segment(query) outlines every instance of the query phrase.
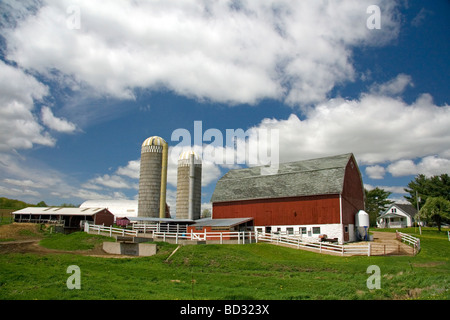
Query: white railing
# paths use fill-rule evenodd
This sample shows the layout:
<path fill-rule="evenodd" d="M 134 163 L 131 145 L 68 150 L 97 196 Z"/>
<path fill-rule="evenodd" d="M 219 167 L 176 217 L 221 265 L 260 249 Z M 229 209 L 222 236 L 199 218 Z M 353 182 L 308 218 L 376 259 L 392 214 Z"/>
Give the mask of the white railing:
<path fill-rule="evenodd" d="M 420 243 L 420 239 L 419 239 L 408 234 L 403 233 L 396 230 L 396 238 L 400 241 L 406 243 L 414 248 L 414 255 L 418 253 L 421 249 Z"/>
<path fill-rule="evenodd" d="M 136 230 L 132 230 L 120 228 L 109 227 L 101 225 L 96 225 L 85 223 L 84 226 L 84 231 L 87 233 L 97 232 L 97 234 L 104 233 L 109 233 L 110 238 L 113 234 L 116 234 L 124 236 L 132 236 L 137 237 L 138 231 Z"/>
<path fill-rule="evenodd" d="M 159 238 L 166 242 L 169 239 L 175 239 L 175 242 L 177 245 L 179 240 L 200 241 L 216 241 L 221 244 L 228 242 L 237 242 L 239 244 L 251 243 L 255 238 L 255 232 L 247 231 L 243 231 L 229 232 L 225 231 L 221 232 L 206 232 L 198 233 L 190 231 L 190 233 L 168 232 L 152 232 L 152 238 Z"/>
<path fill-rule="evenodd" d="M 299 249 L 307 249 L 328 253 L 334 253 L 342 255 L 348 254 L 351 255 L 366 255 L 370 256 L 370 243 L 366 245 L 345 245 L 331 244 L 320 242 L 306 241 L 299 237 L 290 236 L 277 234 L 256 233 L 255 237 L 256 241 L 265 241 L 273 243 L 281 244 L 285 244 L 295 246 Z"/>
<path fill-rule="evenodd" d="M 137 230 L 140 232 L 145 233 L 160 232 L 185 233 L 187 230 L 187 225 L 182 225 L 178 224 L 174 225 L 164 224 L 149 224 L 144 223 L 140 224 L 133 224 L 132 227 L 133 230 Z"/>

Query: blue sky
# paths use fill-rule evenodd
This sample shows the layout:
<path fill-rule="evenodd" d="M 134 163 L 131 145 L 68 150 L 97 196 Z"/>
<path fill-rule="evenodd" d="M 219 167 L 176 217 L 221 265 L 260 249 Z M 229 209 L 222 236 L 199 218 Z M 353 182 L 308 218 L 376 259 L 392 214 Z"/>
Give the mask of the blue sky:
<path fill-rule="evenodd" d="M 131 3 L 112 1 L 49 1 L 3 1 L 0 5 L 1 16 L 0 33 L 0 195 L 36 203 L 43 200 L 52 205 L 67 203 L 79 204 L 89 199 L 136 199 L 139 169 L 140 145 L 148 136 L 159 135 L 167 141 L 173 152 L 179 152 L 179 142 L 170 140 L 175 130 L 186 129 L 194 136 L 194 121 L 201 121 L 203 130 L 217 129 L 225 136 L 226 130 L 244 129 L 253 134 L 266 130 L 275 130 L 279 135 L 279 162 L 285 162 L 352 152 L 358 161 L 365 185 L 368 189 L 378 186 L 393 192 L 392 199 L 403 199 L 403 188 L 419 173 L 430 175 L 450 173 L 449 43 L 450 27 L 448 1 L 258 1 L 136 1 Z M 207 207 L 216 182 L 228 170 L 239 164 L 204 163 L 202 203 Z M 175 209 L 176 164 L 169 164 L 168 202 Z M 380 29 L 368 29 L 367 20 L 379 17 Z M 380 17 L 367 10 L 372 4 L 380 8 Z"/>

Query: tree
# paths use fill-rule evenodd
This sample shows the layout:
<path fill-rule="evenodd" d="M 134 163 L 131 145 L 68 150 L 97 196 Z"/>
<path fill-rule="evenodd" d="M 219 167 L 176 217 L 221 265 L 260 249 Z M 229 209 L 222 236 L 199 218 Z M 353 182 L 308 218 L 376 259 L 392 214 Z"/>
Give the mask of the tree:
<path fill-rule="evenodd" d="M 48 205 L 43 201 L 40 202 L 35 205 L 38 207 L 48 207 Z"/>
<path fill-rule="evenodd" d="M 427 221 L 433 221 L 437 224 L 439 232 L 441 231 L 441 222 L 450 219 L 450 201 L 442 197 L 428 197 L 424 206 L 420 209 L 419 214 L 420 219 L 423 219 Z"/>
<path fill-rule="evenodd" d="M 387 199 L 392 193 L 383 189 L 377 187 L 369 191 L 365 188 L 365 210 L 369 215 L 370 226 L 376 226 L 376 220 L 382 212 L 383 212 L 394 202 Z"/>
<path fill-rule="evenodd" d="M 429 178 L 422 174 L 418 174 L 414 180 L 410 182 L 404 190 L 410 195 L 403 197 L 410 202 L 417 209 L 417 202 L 419 199 L 419 208 L 425 204 L 428 197 L 442 197 L 445 199 L 450 201 L 450 178 L 448 174 L 435 175 Z"/>
<path fill-rule="evenodd" d="M 211 216 L 211 210 L 209 209 L 204 209 L 202 212 L 202 218 L 212 217 Z"/>

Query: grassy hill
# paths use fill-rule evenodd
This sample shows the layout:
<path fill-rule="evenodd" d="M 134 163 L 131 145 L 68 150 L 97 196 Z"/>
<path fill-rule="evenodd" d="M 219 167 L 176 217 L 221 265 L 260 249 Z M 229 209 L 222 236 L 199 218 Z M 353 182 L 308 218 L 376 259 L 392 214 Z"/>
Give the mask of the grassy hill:
<path fill-rule="evenodd" d="M 36 204 L 29 204 L 23 201 L 18 200 L 14 199 L 10 199 L 5 197 L 0 197 L 0 209 L 6 209 L 15 210 L 19 210 L 27 207 L 36 206 Z"/>
<path fill-rule="evenodd" d="M 71 299 L 179 300 L 201 299 L 228 300 L 240 299 L 251 300 L 293 300 L 330 299 L 334 300 L 411 299 L 431 299 L 448 300 L 450 296 L 448 290 L 450 283 L 450 244 L 445 233 L 431 230 L 424 230 L 422 237 L 422 250 L 417 256 L 359 257 L 330 256 L 262 243 L 247 245 L 190 245 L 181 247 L 167 263 L 166 259 L 177 246 L 160 242 L 158 253 L 151 257 L 127 258 L 104 258 L 72 254 L 0 254 L 0 299 Z M 81 290 L 67 290 L 66 282 L 69 275 L 66 271 L 69 265 L 78 265 L 81 271 Z M 381 273 L 381 289 L 368 289 L 366 283 L 371 274 L 365 273 L 370 265 L 378 265 Z M 55 239 L 69 247 L 77 248 L 69 240 L 79 241 L 79 235 L 60 236 L 46 239 L 48 246 Z"/>

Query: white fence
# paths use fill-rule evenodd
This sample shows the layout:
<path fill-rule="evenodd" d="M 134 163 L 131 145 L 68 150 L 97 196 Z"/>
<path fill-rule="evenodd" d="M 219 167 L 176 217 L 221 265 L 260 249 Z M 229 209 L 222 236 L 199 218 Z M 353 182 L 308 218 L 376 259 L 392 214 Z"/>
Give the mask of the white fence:
<path fill-rule="evenodd" d="M 416 254 L 420 251 L 421 247 L 420 246 L 420 239 L 417 238 L 412 236 L 411 235 L 396 231 L 396 236 L 399 241 L 406 243 L 411 246 L 412 246 L 414 250 L 413 254 L 415 255 Z"/>
<path fill-rule="evenodd" d="M 346 244 L 342 245 L 308 240 L 303 239 L 299 236 L 291 235 L 285 235 L 274 233 L 266 233 L 250 231 L 243 231 L 229 232 L 225 231 L 196 233 L 192 231 L 189 233 L 183 231 L 179 232 L 171 232 L 159 231 L 157 225 L 150 225 L 136 226 L 133 230 L 121 228 L 106 227 L 99 225 L 92 225 L 85 222 L 84 231 L 88 233 L 106 233 L 111 236 L 114 234 L 125 236 L 132 236 L 136 237 L 143 232 L 145 236 L 149 236 L 155 239 L 160 239 L 165 242 L 172 241 L 178 244 L 180 240 L 197 241 L 207 241 L 211 243 L 236 243 L 241 244 L 257 242 L 268 242 L 278 244 L 283 244 L 300 249 L 311 250 L 322 253 L 345 255 L 364 255 L 371 256 L 371 243 L 357 244 Z M 420 251 L 420 239 L 414 237 L 397 231 L 397 239 L 408 244 L 413 247 L 415 255 Z M 372 252 L 375 256 L 378 253 Z M 180 231 L 180 226 L 177 230 Z"/>
<path fill-rule="evenodd" d="M 130 230 L 121 228 L 117 228 L 109 227 L 101 225 L 96 225 L 85 223 L 84 226 L 84 231 L 88 233 L 98 232 L 97 233 L 97 234 L 104 233 L 109 233 L 109 236 L 112 236 L 114 234 L 125 236 L 132 236 L 136 237 L 139 231 L 135 230 Z"/>
<path fill-rule="evenodd" d="M 164 242 L 170 239 L 174 239 L 177 245 L 179 240 L 198 241 L 204 241 L 215 242 L 220 244 L 227 243 L 233 243 L 242 244 L 254 242 L 255 236 L 255 232 L 246 231 L 226 232 L 207 232 L 198 233 L 190 231 L 190 233 L 166 232 L 152 232 L 152 237 L 162 239 Z"/>
<path fill-rule="evenodd" d="M 296 247 L 299 249 L 307 249 L 317 251 L 321 253 L 331 253 L 343 255 L 365 255 L 370 256 L 370 242 L 366 245 L 344 245 L 332 244 L 320 242 L 316 242 L 306 241 L 298 237 L 277 234 L 257 233 L 256 236 L 256 242 L 263 241 L 279 244 L 284 244 Z"/>
<path fill-rule="evenodd" d="M 143 233 L 160 232 L 181 233 L 186 233 L 187 229 L 187 225 L 175 224 L 177 225 L 165 224 L 159 224 L 161 223 L 153 224 L 137 224 L 137 223 L 132 225 L 132 229 Z"/>

